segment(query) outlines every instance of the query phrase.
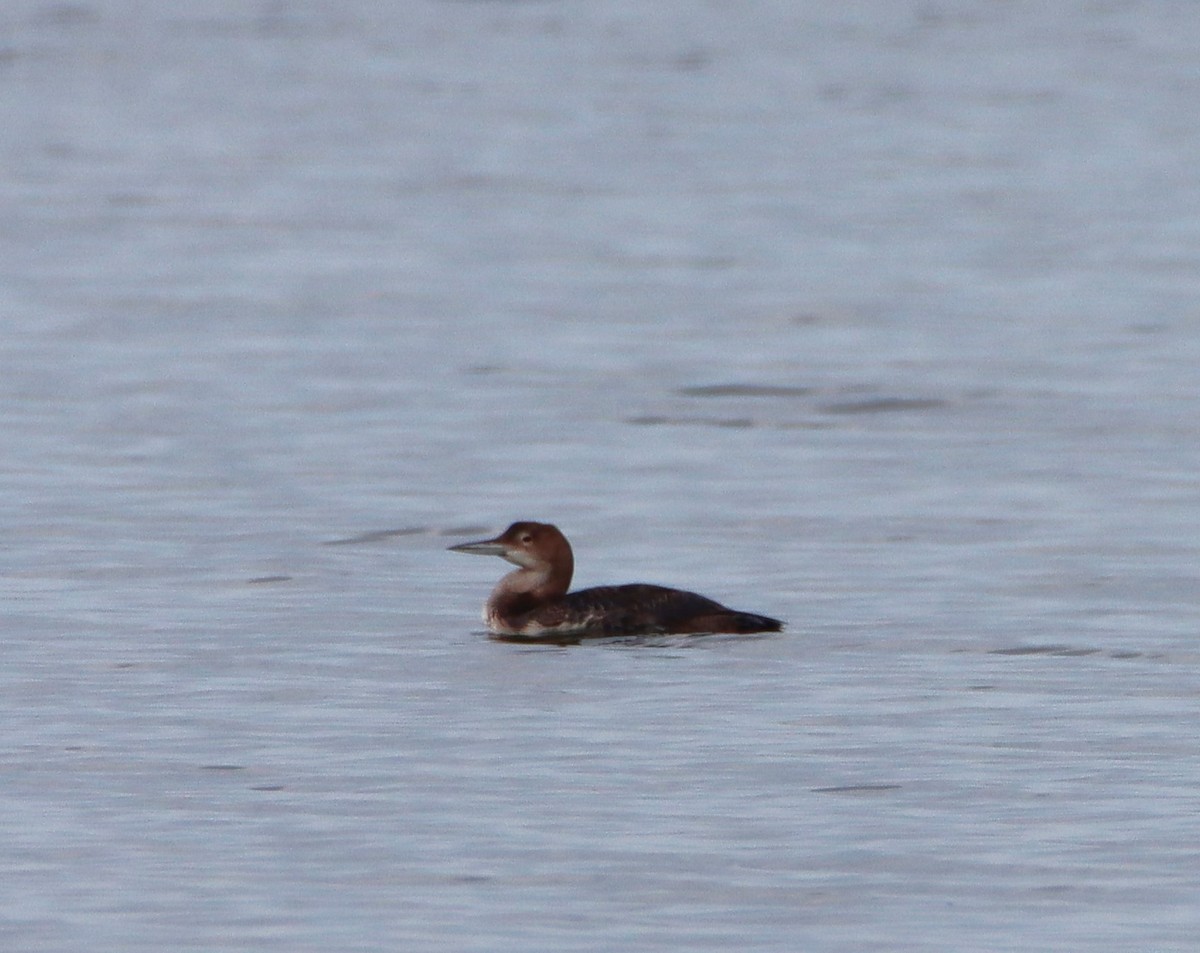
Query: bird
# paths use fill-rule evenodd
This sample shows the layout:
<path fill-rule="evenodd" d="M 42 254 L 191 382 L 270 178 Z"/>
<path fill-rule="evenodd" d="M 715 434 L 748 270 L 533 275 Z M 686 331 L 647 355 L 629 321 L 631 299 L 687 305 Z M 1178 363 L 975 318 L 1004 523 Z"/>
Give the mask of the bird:
<path fill-rule="evenodd" d="M 574 571 L 574 553 L 565 535 L 553 524 L 518 520 L 494 538 L 448 546 L 451 552 L 498 556 L 519 567 L 501 578 L 484 605 L 483 623 L 495 636 L 528 638 L 673 634 L 761 633 L 782 631 L 784 623 L 778 619 L 730 608 L 693 592 L 642 583 L 589 588 L 568 592 Z"/>

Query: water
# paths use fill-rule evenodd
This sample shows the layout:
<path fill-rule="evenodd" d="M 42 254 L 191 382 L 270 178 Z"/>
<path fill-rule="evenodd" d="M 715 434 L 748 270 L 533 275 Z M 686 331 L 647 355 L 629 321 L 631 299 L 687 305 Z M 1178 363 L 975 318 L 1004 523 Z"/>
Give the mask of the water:
<path fill-rule="evenodd" d="M 1197 23 L 1191 3 L 750 5 L 518 3 L 10 3 L 1 11 L 0 498 L 6 511 L 0 649 L 2 944 L 5 950 L 835 951 L 1192 950 L 1200 924 L 1197 622 L 1200 225 Z M 443 551 L 519 517 L 558 521 L 576 543 L 579 586 L 638 580 L 683 586 L 790 622 L 782 637 L 673 639 L 562 648 L 497 644 L 480 632 L 478 608 L 503 565 Z"/>

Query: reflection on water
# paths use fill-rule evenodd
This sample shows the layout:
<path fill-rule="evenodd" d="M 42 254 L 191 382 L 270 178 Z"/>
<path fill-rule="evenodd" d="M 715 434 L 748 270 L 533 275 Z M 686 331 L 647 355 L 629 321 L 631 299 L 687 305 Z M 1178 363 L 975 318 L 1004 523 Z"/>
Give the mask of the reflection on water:
<path fill-rule="evenodd" d="M 545 645 L 563 647 L 586 645 L 593 646 L 660 649 L 667 648 L 701 648 L 711 641 L 729 639 L 744 641 L 766 638 L 781 638 L 779 633 L 724 634 L 716 633 L 692 633 L 684 635 L 661 634 L 637 635 L 586 634 L 588 633 L 527 635 L 490 633 L 486 636 L 494 641 L 518 644 Z"/>

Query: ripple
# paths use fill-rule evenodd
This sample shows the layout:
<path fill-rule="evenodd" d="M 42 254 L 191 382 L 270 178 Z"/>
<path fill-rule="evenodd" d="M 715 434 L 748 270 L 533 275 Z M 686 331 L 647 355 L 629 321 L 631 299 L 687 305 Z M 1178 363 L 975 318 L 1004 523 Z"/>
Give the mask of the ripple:
<path fill-rule="evenodd" d="M 353 536 L 324 541 L 324 545 L 332 546 L 349 545 L 380 541 L 394 537 L 425 534 L 431 531 L 426 527 L 404 527 L 400 528 L 370 531 Z"/>
<path fill-rule="evenodd" d="M 846 415 L 884 413 L 938 409 L 948 406 L 948 402 L 942 399 L 930 398 L 877 397 L 868 399 L 838 402 L 825 405 L 820 409 L 825 413 Z"/>
<path fill-rule="evenodd" d="M 428 535 L 448 537 L 486 533 L 491 531 L 491 527 L 472 524 L 460 526 L 447 527 L 415 526 L 369 531 L 352 536 L 323 541 L 323 545 L 330 546 L 351 545 L 376 542 L 396 537 L 419 535 Z"/>
<path fill-rule="evenodd" d="M 823 787 L 810 789 L 813 793 L 834 794 L 876 794 L 899 790 L 903 786 L 893 783 L 876 783 L 872 784 L 863 784 Z"/>
<path fill-rule="evenodd" d="M 755 425 L 754 420 L 746 417 L 726 418 L 681 417 L 658 415 L 646 415 L 626 419 L 626 423 L 642 426 L 705 426 L 727 428 L 749 428 Z"/>
<path fill-rule="evenodd" d="M 1028 645 L 1014 646 L 989 650 L 988 654 L 1004 656 L 1045 656 L 1059 658 L 1085 657 L 1099 655 L 1117 660 L 1150 659 L 1162 658 L 1162 655 L 1131 650 L 1117 650 L 1107 651 L 1094 647 L 1083 647 L 1056 643 L 1054 644 Z"/>
<path fill-rule="evenodd" d="M 797 397 L 808 396 L 813 393 L 813 388 L 798 386 L 788 386 L 735 383 L 691 386 L 681 388 L 676 391 L 678 395 L 692 397 Z"/>
<path fill-rule="evenodd" d="M 1100 649 L 1090 648 L 1077 648 L 1062 644 L 1046 644 L 1044 645 L 1026 645 L 990 650 L 989 654 L 1012 656 L 1045 655 L 1060 657 L 1084 656 L 1099 653 Z"/>

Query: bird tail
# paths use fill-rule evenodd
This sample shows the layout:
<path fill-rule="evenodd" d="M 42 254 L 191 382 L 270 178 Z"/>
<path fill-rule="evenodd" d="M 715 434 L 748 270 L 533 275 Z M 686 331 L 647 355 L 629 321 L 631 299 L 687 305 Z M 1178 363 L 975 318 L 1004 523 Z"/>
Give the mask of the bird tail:
<path fill-rule="evenodd" d="M 783 623 L 779 620 L 770 617 L 744 612 L 734 612 L 731 617 L 736 627 L 735 631 L 739 633 L 772 632 L 782 631 Z"/>
<path fill-rule="evenodd" d="M 685 627 L 676 628 L 671 630 L 680 633 L 729 634 L 746 634 L 764 632 L 780 632 L 784 626 L 780 620 L 760 615 L 737 611 L 721 611 L 695 617 L 689 620 Z"/>

